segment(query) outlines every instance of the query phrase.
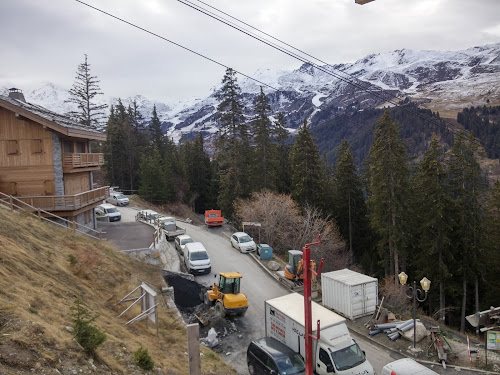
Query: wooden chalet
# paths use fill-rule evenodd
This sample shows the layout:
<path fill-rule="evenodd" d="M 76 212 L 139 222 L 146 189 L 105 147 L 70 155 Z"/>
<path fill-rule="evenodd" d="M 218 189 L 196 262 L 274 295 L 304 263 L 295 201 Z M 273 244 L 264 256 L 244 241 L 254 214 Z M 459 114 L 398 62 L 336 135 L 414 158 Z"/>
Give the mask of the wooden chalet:
<path fill-rule="evenodd" d="M 21 91 L 17 89 L 10 89 L 8 96 L 0 95 L 0 192 L 11 195 L 28 204 L 69 220 L 92 228 L 96 227 L 94 207 L 102 203 L 109 193 L 109 186 L 93 189 L 93 171 L 99 170 L 104 163 L 103 153 L 91 153 L 91 140 L 106 140 L 106 135 L 100 132 L 83 126 L 61 115 L 34 104 L 27 103 Z"/>

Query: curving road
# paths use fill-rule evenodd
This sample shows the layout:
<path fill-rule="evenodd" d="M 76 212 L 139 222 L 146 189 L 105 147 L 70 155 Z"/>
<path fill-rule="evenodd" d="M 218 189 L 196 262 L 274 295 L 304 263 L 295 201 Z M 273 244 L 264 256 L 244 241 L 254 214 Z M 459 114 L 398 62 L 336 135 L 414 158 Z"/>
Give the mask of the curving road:
<path fill-rule="evenodd" d="M 241 290 L 249 299 L 249 308 L 245 316 L 234 320 L 242 337 L 227 337 L 222 340 L 234 340 L 230 354 L 222 356 L 225 361 L 236 369 L 239 374 L 247 374 L 246 351 L 249 343 L 254 339 L 265 335 L 264 318 L 264 302 L 269 299 L 281 296 L 290 292 L 265 272 L 249 254 L 242 254 L 231 246 L 229 238 L 231 233 L 227 227 L 215 228 L 209 228 L 178 222 L 179 227 L 186 228 L 186 233 L 196 241 L 202 242 L 210 255 L 212 264 L 212 270 L 211 274 L 195 277 L 196 281 L 208 287 L 215 282 L 214 276 L 220 272 L 237 271 L 243 275 Z M 121 222 L 105 223 L 108 237 L 121 249 L 143 248 L 150 246 L 153 228 L 143 223 L 135 223 L 135 215 L 138 209 L 131 207 L 121 207 L 122 218 Z M 366 354 L 368 359 L 379 375 L 384 365 L 404 356 L 384 348 L 351 331 L 354 337 Z M 446 374 L 458 374 L 457 370 L 447 368 Z M 434 372 L 445 373 L 438 367 L 433 367 Z M 460 373 L 464 375 L 469 374 L 464 368 Z M 173 250 L 173 242 L 169 243 Z"/>

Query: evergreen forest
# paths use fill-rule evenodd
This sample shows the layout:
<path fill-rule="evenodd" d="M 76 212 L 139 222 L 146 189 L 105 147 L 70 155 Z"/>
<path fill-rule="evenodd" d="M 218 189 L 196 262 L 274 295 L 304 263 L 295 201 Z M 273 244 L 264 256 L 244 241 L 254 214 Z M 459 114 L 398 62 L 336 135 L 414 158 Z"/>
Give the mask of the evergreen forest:
<path fill-rule="evenodd" d="M 425 308 L 429 313 L 464 332 L 466 315 L 498 305 L 500 294 L 496 273 L 500 266 L 500 181 L 491 182 L 479 166 L 485 151 L 490 158 L 499 158 L 499 107 L 468 108 L 459 114 L 457 120 L 462 126 L 449 131 L 449 126 L 438 115 L 405 100 L 397 108 L 344 112 L 324 119 L 312 129 L 306 118 L 292 138 L 288 132 L 284 113 L 273 113 L 262 89 L 251 109 L 244 107 L 240 88 L 234 70 L 227 69 L 217 96 L 218 103 L 216 117 L 219 132 L 208 141 L 200 134 L 184 139 L 177 145 L 165 134 L 155 108 L 148 119 L 142 118 L 135 104 L 125 107 L 120 100 L 111 107 L 106 126 L 107 141 L 93 148 L 105 154 L 105 171 L 108 182 L 126 191 L 137 191 L 142 198 L 157 204 L 183 202 L 198 214 L 216 207 L 238 227 L 238 207 L 245 201 L 250 202 L 257 193 L 274 194 L 277 202 L 284 196 L 290 197 L 302 213 L 314 212 L 334 223 L 342 242 L 348 266 L 370 275 L 397 283 L 397 273 L 404 271 L 417 281 L 425 276 L 433 282 Z M 213 154 L 207 154 L 208 147 L 217 151 Z M 312 243 L 315 237 L 304 239 Z M 276 249 L 283 254 L 287 249 Z"/>

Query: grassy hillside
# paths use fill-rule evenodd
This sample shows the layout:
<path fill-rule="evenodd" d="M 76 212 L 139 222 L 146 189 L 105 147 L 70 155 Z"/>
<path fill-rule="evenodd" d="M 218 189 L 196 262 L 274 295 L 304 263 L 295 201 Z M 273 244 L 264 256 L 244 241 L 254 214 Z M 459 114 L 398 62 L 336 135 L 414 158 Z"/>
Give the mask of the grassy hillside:
<path fill-rule="evenodd" d="M 122 317 L 117 317 L 130 303 L 115 305 L 143 280 L 160 289 L 164 282 L 160 269 L 139 262 L 117 252 L 111 245 L 90 240 L 30 217 L 0 208 L 0 374 L 54 374 L 56 369 L 62 374 L 84 373 L 103 374 L 144 374 L 143 370 L 135 365 L 133 354 L 141 347 L 146 348 L 155 362 L 155 374 L 188 374 L 186 332 L 184 323 L 178 316 L 176 310 L 168 309 L 163 300 L 159 300 L 159 337 L 151 321 L 147 327 L 145 320 L 125 327 L 125 323 L 140 313 L 140 308 L 135 306 Z M 90 311 L 100 315 L 93 324 L 106 333 L 108 339 L 97 349 L 95 357 L 87 356 L 71 334 L 72 319 L 71 308 L 78 297 Z M 217 355 L 203 346 L 202 367 L 203 374 L 236 374 Z"/>

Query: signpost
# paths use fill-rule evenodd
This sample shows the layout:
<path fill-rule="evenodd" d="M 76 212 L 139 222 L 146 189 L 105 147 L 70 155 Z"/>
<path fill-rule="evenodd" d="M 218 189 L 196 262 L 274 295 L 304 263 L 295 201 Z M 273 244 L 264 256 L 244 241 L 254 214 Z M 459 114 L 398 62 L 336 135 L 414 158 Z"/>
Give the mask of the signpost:
<path fill-rule="evenodd" d="M 250 226 L 260 227 L 259 228 L 259 244 L 260 242 L 260 231 L 261 223 L 257 222 L 242 222 L 243 232 L 245 231 L 245 225 Z"/>

